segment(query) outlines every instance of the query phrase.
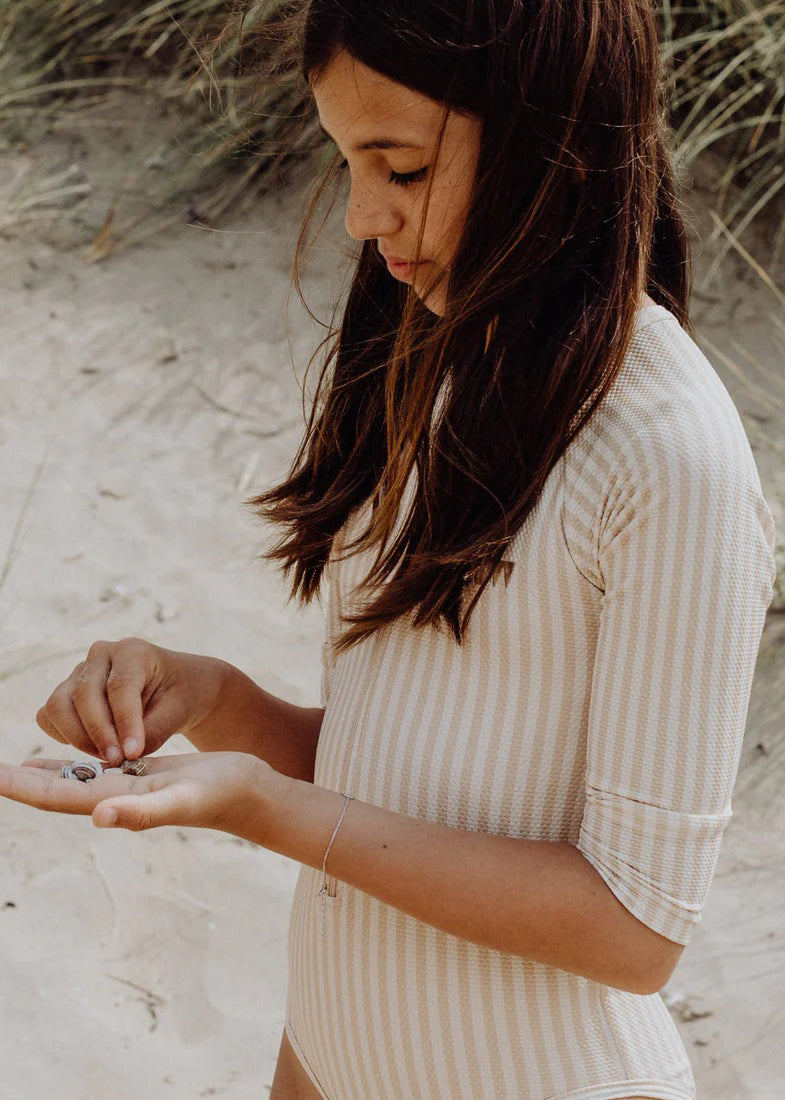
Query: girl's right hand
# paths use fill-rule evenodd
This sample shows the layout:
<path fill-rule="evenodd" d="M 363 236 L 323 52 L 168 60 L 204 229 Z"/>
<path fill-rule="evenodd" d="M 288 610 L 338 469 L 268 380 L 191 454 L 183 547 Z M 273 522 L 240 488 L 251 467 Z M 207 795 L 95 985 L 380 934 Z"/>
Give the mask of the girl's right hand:
<path fill-rule="evenodd" d="M 227 664 L 219 659 L 165 649 L 135 636 L 115 642 L 97 641 L 89 647 L 86 660 L 77 664 L 68 678 L 56 687 L 36 716 L 39 727 L 56 741 L 74 746 L 79 752 L 99 757 L 112 765 L 154 752 L 177 732 L 187 732 L 205 719 L 217 704 Z"/>

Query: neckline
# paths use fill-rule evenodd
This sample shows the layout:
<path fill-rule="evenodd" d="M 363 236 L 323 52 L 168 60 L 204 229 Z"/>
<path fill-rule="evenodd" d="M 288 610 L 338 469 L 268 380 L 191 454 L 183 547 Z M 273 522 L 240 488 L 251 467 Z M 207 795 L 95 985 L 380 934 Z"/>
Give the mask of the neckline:
<path fill-rule="evenodd" d="M 636 312 L 635 325 L 636 330 L 640 328 L 654 320 L 670 318 L 674 316 L 667 308 L 657 303 L 653 303 L 644 306 Z"/>

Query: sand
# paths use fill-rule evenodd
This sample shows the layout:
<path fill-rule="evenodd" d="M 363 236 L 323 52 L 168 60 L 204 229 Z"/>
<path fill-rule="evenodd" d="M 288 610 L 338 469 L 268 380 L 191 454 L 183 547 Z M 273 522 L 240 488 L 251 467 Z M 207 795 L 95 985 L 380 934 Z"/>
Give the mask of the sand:
<path fill-rule="evenodd" d="M 217 232 L 185 226 L 89 267 L 46 219 L 18 226 L 6 218 L 1 279 L 4 319 L 0 371 L 0 759 L 17 763 L 32 753 L 68 756 L 37 727 L 34 714 L 96 639 L 137 635 L 171 648 L 222 656 L 274 692 L 302 705 L 317 705 L 322 612 L 289 604 L 283 580 L 258 554 L 270 536 L 241 501 L 284 473 L 301 435 L 301 374 L 320 333 L 294 299 L 287 328 L 284 309 L 302 189 L 268 198 Z M 285 1013 L 287 920 L 298 864 L 225 834 L 169 828 L 143 834 L 96 830 L 88 819 L 49 815 L 4 800 L 0 806 L 0 1097 L 9 1100 L 232 1096 L 233 1100 L 257 1100 L 269 1092 Z M 701 1100 L 775 1100 L 785 1079 L 785 996 L 783 734 L 785 615 L 771 614 L 761 647 L 734 810 L 702 921 L 664 993 L 691 1056 Z M 785 527 L 785 393 L 774 394 L 770 372 L 783 366 L 776 298 L 739 258 L 731 261 L 716 284 L 694 298 L 694 318 L 719 355 L 704 347 L 743 415 L 780 533 Z M 332 231 L 308 278 L 312 304 L 326 318 L 341 252 L 340 234 Z M 79 135 L 70 137 L 94 183 L 90 217 L 99 218 L 112 158 Z M 61 145 L 16 152 L 11 168 L 63 153 Z M 696 193 L 695 227 L 707 240 L 710 226 Z M 734 360 L 764 392 L 752 391 L 732 367 Z M 759 360 L 748 366 L 733 341 Z M 171 748 L 189 751 L 180 736 Z"/>

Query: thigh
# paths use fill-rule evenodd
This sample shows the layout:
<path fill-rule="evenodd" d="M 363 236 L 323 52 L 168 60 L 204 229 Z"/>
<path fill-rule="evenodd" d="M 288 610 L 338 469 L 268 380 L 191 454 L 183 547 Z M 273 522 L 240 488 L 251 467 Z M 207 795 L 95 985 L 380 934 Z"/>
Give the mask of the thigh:
<path fill-rule="evenodd" d="M 282 1036 L 278 1057 L 269 1100 L 322 1100 L 321 1095 L 314 1085 L 299 1061 L 284 1029 Z"/>

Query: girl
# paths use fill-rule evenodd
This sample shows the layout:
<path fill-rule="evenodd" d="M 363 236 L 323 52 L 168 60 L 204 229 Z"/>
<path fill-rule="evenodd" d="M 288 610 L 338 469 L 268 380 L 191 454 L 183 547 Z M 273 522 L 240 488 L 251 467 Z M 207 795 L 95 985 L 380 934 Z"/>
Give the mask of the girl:
<path fill-rule="evenodd" d="M 728 820 L 757 651 L 774 581 L 774 525 L 740 418 L 724 386 L 689 334 L 687 240 L 669 155 L 653 10 L 644 0 L 530 5 L 517 0 L 313 0 L 298 31 L 298 63 L 350 182 L 345 229 L 361 246 L 340 327 L 333 333 L 308 428 L 287 480 L 248 502 L 284 529 L 271 553 L 305 602 L 330 578 L 321 708 L 300 708 L 275 698 L 224 661 L 161 649 L 138 639 L 97 643 L 36 716 L 51 737 L 110 763 L 151 754 L 178 730 L 201 752 L 149 758 L 143 775 L 111 773 L 83 783 L 60 776 L 61 760 L 0 768 L 1 792 L 44 809 L 91 814 L 95 825 L 140 829 L 173 824 L 228 830 L 301 862 L 289 927 L 288 1010 L 271 1100 L 692 1100 L 696 1089 L 685 1049 L 660 995 L 700 918 Z"/>

